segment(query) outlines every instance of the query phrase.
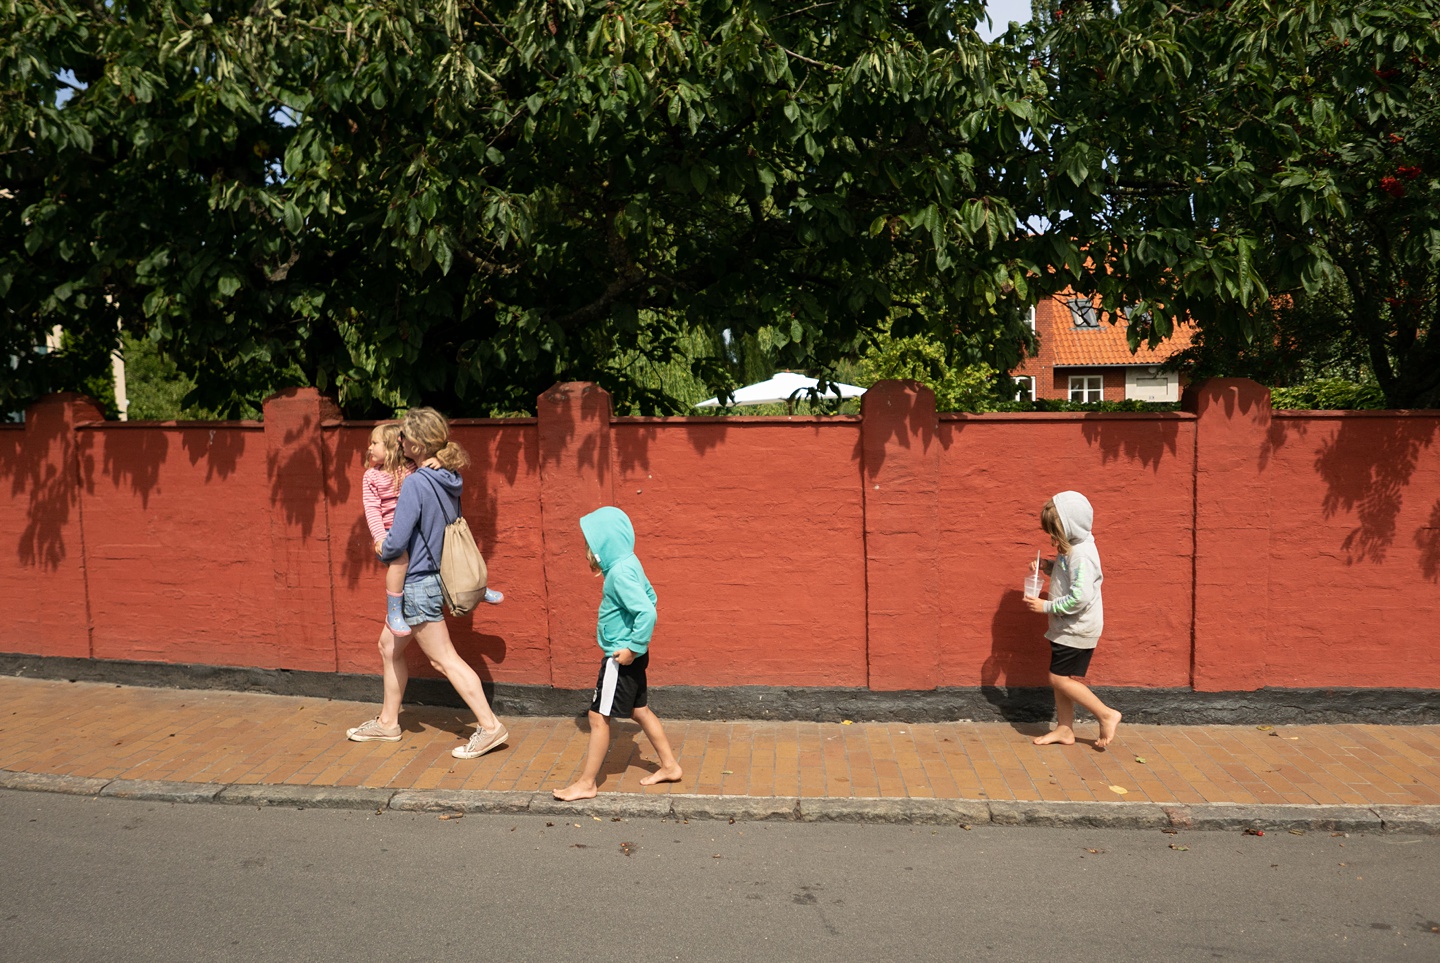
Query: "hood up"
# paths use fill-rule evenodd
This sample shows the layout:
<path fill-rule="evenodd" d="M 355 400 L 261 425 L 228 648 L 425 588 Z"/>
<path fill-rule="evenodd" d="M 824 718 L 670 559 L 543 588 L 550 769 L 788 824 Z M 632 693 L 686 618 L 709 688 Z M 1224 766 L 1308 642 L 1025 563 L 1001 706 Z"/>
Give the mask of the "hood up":
<path fill-rule="evenodd" d="M 1074 491 L 1065 491 L 1052 496 L 1056 511 L 1068 539 L 1073 546 L 1090 540 L 1094 516 L 1093 508 L 1087 498 L 1081 493 Z"/>
<path fill-rule="evenodd" d="M 618 508 L 606 506 L 582 517 L 579 523 L 588 546 L 599 562 L 602 572 L 608 573 L 616 563 L 634 554 L 635 538 L 633 526 L 627 515 Z"/>

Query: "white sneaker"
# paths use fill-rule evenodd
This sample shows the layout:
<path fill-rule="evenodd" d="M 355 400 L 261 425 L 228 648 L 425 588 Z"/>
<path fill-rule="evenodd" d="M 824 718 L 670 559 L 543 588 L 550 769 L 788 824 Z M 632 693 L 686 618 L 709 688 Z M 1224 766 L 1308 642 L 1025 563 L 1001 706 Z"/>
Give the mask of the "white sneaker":
<path fill-rule="evenodd" d="M 487 730 L 477 727 L 466 745 L 457 747 L 452 750 L 452 756 L 461 759 L 472 759 L 480 756 L 503 744 L 508 738 L 508 729 L 502 724 L 498 724 L 494 730 Z"/>

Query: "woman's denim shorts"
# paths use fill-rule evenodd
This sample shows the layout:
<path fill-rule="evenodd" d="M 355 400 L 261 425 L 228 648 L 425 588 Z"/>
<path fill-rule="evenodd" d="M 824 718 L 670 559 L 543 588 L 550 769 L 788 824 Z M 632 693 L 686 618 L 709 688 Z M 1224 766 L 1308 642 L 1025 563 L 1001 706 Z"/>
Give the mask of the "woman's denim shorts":
<path fill-rule="evenodd" d="M 443 621 L 443 594 L 438 574 L 429 574 L 405 583 L 403 589 L 403 618 L 407 624 L 413 626 L 425 623 Z"/>

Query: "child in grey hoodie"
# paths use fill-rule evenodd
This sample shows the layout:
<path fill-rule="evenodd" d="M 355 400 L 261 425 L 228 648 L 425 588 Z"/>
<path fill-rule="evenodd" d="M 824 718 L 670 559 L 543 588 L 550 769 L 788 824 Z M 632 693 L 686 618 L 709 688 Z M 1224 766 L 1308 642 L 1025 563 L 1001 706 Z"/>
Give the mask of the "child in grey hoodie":
<path fill-rule="evenodd" d="M 1041 526 L 1057 550 L 1057 558 L 1030 565 L 1052 576 L 1047 600 L 1029 596 L 1023 600 L 1031 611 L 1049 614 L 1049 628 L 1045 635 L 1051 644 L 1050 682 L 1055 694 L 1057 728 L 1033 740 L 1035 745 L 1074 744 L 1074 708 L 1077 703 L 1093 714 L 1099 723 L 1100 733 L 1093 746 L 1103 750 L 1114 738 L 1123 714 L 1105 705 L 1083 681 L 1103 627 L 1101 587 L 1103 576 L 1098 550 L 1091 535 L 1094 512 L 1086 496 L 1071 490 L 1055 495 L 1041 510 Z"/>

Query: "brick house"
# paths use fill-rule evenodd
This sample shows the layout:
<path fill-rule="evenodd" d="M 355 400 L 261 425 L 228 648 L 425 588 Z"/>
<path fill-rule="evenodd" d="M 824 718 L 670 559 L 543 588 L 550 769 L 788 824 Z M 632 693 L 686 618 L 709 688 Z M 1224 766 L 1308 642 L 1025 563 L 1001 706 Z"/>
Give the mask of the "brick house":
<path fill-rule="evenodd" d="M 1188 326 L 1178 327 L 1172 337 L 1153 350 L 1144 345 L 1132 354 L 1128 343 L 1123 319 L 1113 324 L 1101 311 L 1097 300 L 1066 291 L 1048 298 L 1031 308 L 1030 323 L 1040 342 L 1035 356 L 1024 360 L 1010 375 L 1017 381 L 1017 397 L 1036 399 L 1067 399 L 1082 402 L 1136 400 L 1160 402 L 1178 402 L 1182 383 L 1179 372 L 1160 370 L 1164 362 L 1190 345 L 1193 332 Z"/>

